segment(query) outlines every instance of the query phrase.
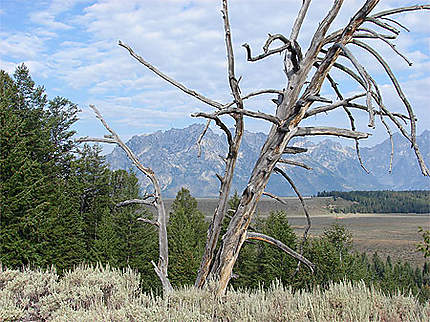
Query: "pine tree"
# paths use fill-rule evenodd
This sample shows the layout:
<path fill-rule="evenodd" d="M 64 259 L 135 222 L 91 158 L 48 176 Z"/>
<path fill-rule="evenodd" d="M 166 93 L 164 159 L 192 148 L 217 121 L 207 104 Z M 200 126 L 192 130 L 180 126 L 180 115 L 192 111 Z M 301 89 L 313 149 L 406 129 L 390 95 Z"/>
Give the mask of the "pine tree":
<path fill-rule="evenodd" d="M 204 248 L 207 228 L 207 224 L 204 220 L 204 215 L 198 210 L 196 199 L 192 197 L 187 189 L 182 188 L 178 193 L 173 203 L 168 226 L 169 250 L 169 277 L 172 284 L 177 286 L 187 284 L 193 284 Z"/>
<path fill-rule="evenodd" d="M 17 68 L 13 80 L 5 72 L 1 71 L 1 156 L 1 193 L 2 197 L 1 244 L 0 254 L 3 263 L 14 266 L 31 263 L 41 265 L 47 265 L 45 253 L 47 241 L 43 238 L 47 233 L 47 226 L 51 207 L 56 200 L 54 199 L 57 176 L 53 161 L 49 156 L 55 151 L 55 146 L 50 138 L 49 125 L 45 109 L 47 100 L 43 87 L 38 86 L 32 81 L 28 69 L 23 64 Z"/>
<path fill-rule="evenodd" d="M 286 285 L 290 283 L 292 277 L 297 264 L 293 258 L 276 247 L 265 243 L 259 243 L 260 252 L 259 257 L 261 268 L 262 266 L 261 273 L 266 283 L 277 279 L 281 281 Z M 297 246 L 296 235 L 288 222 L 288 220 L 285 212 L 281 211 L 271 212 L 267 219 L 263 222 L 262 229 L 263 233 L 279 240 L 292 249 L 296 249 Z"/>
<path fill-rule="evenodd" d="M 0 161 L 1 191 L 0 238 L 0 259 L 5 265 L 14 266 L 29 264 L 44 266 L 57 263 L 67 263 L 68 261 L 57 259 L 62 254 L 69 254 L 60 249 L 67 245 L 71 247 L 74 243 L 62 242 L 54 236 L 79 236 L 79 229 L 73 229 L 80 224 L 79 219 L 75 227 L 74 208 L 67 200 L 64 178 L 70 170 L 67 163 L 59 160 L 71 160 L 72 156 L 70 152 L 73 147 L 71 126 L 76 120 L 77 107 L 65 99 L 57 98 L 49 102 L 42 86 L 37 86 L 31 78 L 29 71 L 24 64 L 17 68 L 13 78 L 3 71 L 0 72 L 0 117 L 1 121 L 0 134 L 1 154 Z M 82 248 L 78 247 L 77 253 L 82 253 Z"/>

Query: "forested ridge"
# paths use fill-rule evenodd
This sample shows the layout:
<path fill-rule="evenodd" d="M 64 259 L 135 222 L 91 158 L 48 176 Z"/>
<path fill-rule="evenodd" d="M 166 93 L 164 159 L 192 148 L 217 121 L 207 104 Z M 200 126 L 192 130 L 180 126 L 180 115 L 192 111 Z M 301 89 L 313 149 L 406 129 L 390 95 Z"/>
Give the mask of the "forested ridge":
<path fill-rule="evenodd" d="M 333 209 L 337 212 L 360 213 L 430 213 L 430 190 L 416 190 L 414 191 L 340 191 L 324 191 L 317 194 L 318 197 L 325 197 L 342 198 L 353 202 L 352 205 Z"/>
<path fill-rule="evenodd" d="M 60 275 L 82 263 L 109 265 L 121 269 L 131 267 L 141 273 L 141 288 L 146 291 L 159 291 L 161 286 L 150 262 L 158 257 L 156 228 L 136 219 L 140 218 L 153 219 L 151 213 L 135 206 L 117 207 L 120 201 L 139 197 L 138 183 L 135 174 L 121 170 L 113 171 L 109 170 L 98 146 L 77 146 L 73 140 L 72 124 L 77 121 L 78 106 L 63 97 L 48 99 L 43 88 L 34 83 L 27 68 L 23 65 L 18 67 L 13 77 L 2 71 L 0 77 L 1 156 L 0 161 L 1 190 L 0 233 L 0 264 L 9 268 L 20 268 L 27 265 L 43 268 L 53 266 Z M 422 267 L 414 267 L 407 263 L 392 263 L 390 259 L 383 260 L 377 255 L 371 258 L 352 252 L 350 233 L 339 224 L 327 228 L 322 237 L 308 239 L 304 246 L 304 255 L 317 266 L 313 275 L 304 266 L 296 274 L 297 261 L 270 245 L 257 242 L 247 242 L 239 256 L 234 272 L 236 277 L 232 282 L 233 287 L 252 288 L 264 287 L 277 280 L 296 289 L 310 289 L 316 286 L 327 287 L 331 282 L 364 280 L 368 285 L 374 285 L 391 294 L 401 291 L 411 292 L 423 300 L 430 298 L 430 271 L 427 263 Z M 195 279 L 204 247 L 208 224 L 197 208 L 197 203 L 188 190 L 180 189 L 169 215 L 168 233 L 169 243 L 169 277 L 174 287 L 192 284 Z M 266 218 L 256 218 L 251 227 L 275 238 L 297 251 L 301 242 L 289 224 L 285 212 L 273 212 Z M 239 197 L 236 193 L 229 201 L 229 209 L 233 211 L 239 204 Z M 230 219 L 225 218 L 220 236 L 226 231 Z"/>

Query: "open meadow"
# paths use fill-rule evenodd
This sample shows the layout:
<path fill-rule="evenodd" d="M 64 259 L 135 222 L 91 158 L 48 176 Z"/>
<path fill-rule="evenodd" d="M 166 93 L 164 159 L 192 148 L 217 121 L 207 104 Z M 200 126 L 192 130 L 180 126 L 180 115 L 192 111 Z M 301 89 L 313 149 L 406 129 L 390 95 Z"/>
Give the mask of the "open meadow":
<path fill-rule="evenodd" d="M 413 265 L 421 265 L 425 262 L 422 254 L 416 251 L 416 245 L 423 239 L 418 232 L 418 226 L 430 230 L 430 214 L 404 214 L 400 213 L 380 214 L 352 214 L 334 213 L 330 209 L 347 205 L 351 202 L 338 198 L 334 201 L 332 197 L 304 197 L 311 217 L 312 225 L 309 236 L 317 236 L 321 235 L 325 227 L 337 222 L 346 226 L 352 234 L 354 250 L 372 255 L 375 251 L 383 258 L 390 256 L 393 261 L 404 260 Z M 284 210 L 287 214 L 289 222 L 300 237 L 302 233 L 306 222 L 300 201 L 295 197 L 281 198 L 286 201 L 288 205 L 284 205 L 277 201 L 267 198 L 262 198 L 257 207 L 257 216 L 265 216 L 272 211 Z M 199 210 L 205 214 L 208 221 L 216 206 L 218 200 L 208 198 L 197 198 Z M 165 203 L 169 209 L 174 199 L 168 199 Z"/>

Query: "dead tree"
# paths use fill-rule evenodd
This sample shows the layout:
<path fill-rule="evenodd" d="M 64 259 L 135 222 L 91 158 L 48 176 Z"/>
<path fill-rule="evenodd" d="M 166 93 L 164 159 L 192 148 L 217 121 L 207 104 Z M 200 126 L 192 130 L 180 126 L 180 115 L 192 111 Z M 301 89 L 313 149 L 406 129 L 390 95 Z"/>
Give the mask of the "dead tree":
<path fill-rule="evenodd" d="M 281 85 L 279 89 L 260 89 L 242 96 L 239 85 L 240 79 L 235 76 L 235 63 L 229 19 L 227 0 L 222 0 L 222 10 L 228 66 L 228 80 L 234 100 L 228 103 L 217 102 L 187 87 L 168 76 L 134 52 L 132 48 L 120 41 L 119 45 L 127 49 L 131 56 L 157 75 L 179 89 L 215 109 L 213 113 L 196 113 L 191 116 L 207 118 L 208 122 L 198 141 L 199 146 L 212 120 L 225 133 L 229 148 L 225 161 L 226 167 L 223 175 L 217 175 L 221 182 L 218 206 L 215 211 L 208 231 L 206 248 L 194 286 L 202 287 L 209 278 L 217 280 L 217 295 L 224 294 L 243 243 L 249 239 L 265 241 L 278 247 L 308 266 L 312 270 L 314 265 L 305 258 L 270 236 L 248 231 L 251 220 L 260 197 L 265 194 L 279 200 L 279 198 L 264 191 L 271 174 L 275 172 L 283 176 L 303 201 L 291 178 L 280 167 L 280 163 L 310 168 L 305 164 L 283 158 L 283 155 L 302 153 L 307 149 L 288 146 L 292 138 L 303 136 L 329 135 L 354 139 L 358 160 L 366 171 L 360 155 L 359 140 L 367 138 L 370 134 L 357 131 L 354 116 L 350 110 L 367 112 L 369 128 L 375 128 L 377 115 L 392 141 L 391 130 L 387 121 L 391 122 L 410 143 L 414 151 L 423 175 L 430 176 L 416 141 L 416 119 L 413 110 L 400 85 L 385 59 L 364 39 L 375 39 L 387 44 L 402 59 L 410 64 L 409 60 L 391 42 L 405 27 L 390 16 L 407 11 L 430 10 L 430 5 L 419 5 L 387 10 L 371 14 L 379 0 L 367 0 L 343 28 L 329 33 L 329 29 L 344 3 L 344 0 L 334 0 L 324 19 L 318 25 L 307 49 L 304 53 L 298 42 L 298 37 L 311 1 L 303 0 L 289 36 L 278 34 L 269 35 L 260 54 L 253 57 L 251 47 L 244 43 L 248 61 L 256 62 L 277 53 L 283 54 L 283 65 L 287 83 Z M 227 201 L 244 129 L 243 116 L 264 120 L 273 124 L 240 199 L 239 206 L 232 216 L 226 233 L 218 250 L 215 254 L 222 223 L 227 211 Z M 378 84 L 351 51 L 352 46 L 374 57 L 386 72 L 406 110 L 405 114 L 395 113 L 385 106 Z M 300 127 L 301 121 L 313 115 L 327 112 L 336 109 L 343 109 L 350 123 L 351 129 L 331 127 Z M 277 94 L 275 114 L 269 114 L 245 109 L 245 100 L 267 93 Z M 344 98 L 342 90 L 329 73 L 333 67 L 347 75 L 363 89 L 362 93 Z M 137 167 L 152 180 L 155 190 L 154 201 L 159 211 L 159 227 L 161 236 L 161 215 L 162 202 L 158 184 L 151 170 Z M 320 96 L 321 86 L 327 81 L 338 98 L 333 102 Z M 114 133 L 103 123 L 113 136 L 101 141 L 120 145 L 137 166 L 138 162 Z M 160 236 L 160 262 L 164 261 L 165 266 L 159 264 L 157 274 L 167 279 L 167 257 L 162 257 L 162 251 L 167 256 L 167 249 L 161 248 L 162 240 Z M 235 130 L 232 134 L 222 119 L 226 116 L 232 117 L 235 122 Z M 349 66 L 338 62 L 339 55 L 348 60 Z M 393 150 L 390 157 L 390 170 L 393 156 Z M 274 42 L 282 43 L 277 47 L 273 46 Z M 100 114 L 96 111 L 99 118 L 104 122 Z M 309 221 L 309 215 L 304 208 Z M 315 107 L 319 103 L 326 103 Z"/>
<path fill-rule="evenodd" d="M 138 220 L 152 225 L 156 227 L 158 231 L 159 241 L 159 258 L 158 265 L 153 261 L 151 261 L 155 271 L 162 284 L 164 294 L 170 293 L 173 289 L 168 278 L 168 249 L 167 226 L 167 217 L 165 208 L 161 193 L 161 188 L 157 179 L 153 171 L 149 168 L 142 165 L 136 156 L 127 145 L 125 145 L 121 139 L 113 129 L 109 127 L 109 126 L 99 111 L 94 105 L 90 105 L 94 112 L 105 128 L 110 133 L 103 138 L 99 138 L 83 137 L 77 140 L 79 142 L 90 142 L 116 144 L 122 149 L 137 168 L 140 171 L 146 175 L 153 185 L 154 192 L 151 194 L 145 194 L 142 199 L 134 199 L 121 202 L 116 205 L 118 207 L 134 204 L 142 204 L 151 206 L 156 208 L 157 212 L 157 221 L 154 221 L 147 218 L 138 218 Z"/>

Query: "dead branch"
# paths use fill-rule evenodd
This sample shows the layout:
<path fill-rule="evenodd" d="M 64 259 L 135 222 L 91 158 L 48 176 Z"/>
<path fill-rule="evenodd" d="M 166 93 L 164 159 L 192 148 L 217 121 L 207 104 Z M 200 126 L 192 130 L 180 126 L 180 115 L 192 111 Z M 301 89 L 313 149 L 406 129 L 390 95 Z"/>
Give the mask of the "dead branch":
<path fill-rule="evenodd" d="M 401 113 L 392 112 L 390 113 L 393 117 L 398 118 L 404 122 L 406 125 L 409 118 L 410 117 Z M 365 111 L 367 111 L 367 107 L 363 105 L 355 103 L 351 103 L 351 102 L 347 104 L 347 108 L 348 107 Z M 381 111 L 375 110 L 375 114 L 378 115 L 388 116 L 388 114 L 383 111 Z M 415 118 L 415 122 L 417 119 L 418 118 Z"/>
<path fill-rule="evenodd" d="M 138 218 L 137 219 L 137 220 L 142 222 L 147 223 L 154 226 L 158 228 L 160 227 L 158 223 L 158 222 L 145 218 L 140 217 Z"/>
<path fill-rule="evenodd" d="M 243 109 L 231 108 L 226 108 L 211 114 L 203 113 L 202 112 L 196 113 L 191 114 L 192 117 L 203 117 L 213 119 L 216 117 L 223 115 L 232 115 L 239 114 L 247 116 L 258 119 L 262 119 L 273 123 L 276 125 L 280 125 L 281 120 L 275 116 L 268 114 L 260 112 L 256 112 L 248 110 Z"/>
<path fill-rule="evenodd" d="M 204 129 L 200 135 L 198 139 L 196 145 L 197 143 L 198 149 L 198 156 L 200 159 L 201 153 L 201 144 L 202 140 L 208 129 L 210 125 L 211 121 L 211 119 L 209 119 L 206 124 L 205 128 Z"/>
<path fill-rule="evenodd" d="M 301 162 L 292 160 L 283 159 L 279 159 L 278 162 L 278 163 L 282 163 L 290 165 L 298 166 L 304 168 L 308 170 L 313 170 L 313 168 Z"/>
<path fill-rule="evenodd" d="M 328 72 L 327 76 L 327 80 L 328 79 L 332 88 L 337 95 L 339 100 L 344 100 L 343 96 L 338 87 L 337 84 Z M 355 138 L 355 146 L 356 154 L 358 158 L 360 164 L 364 171 L 369 174 L 370 173 L 366 167 L 365 167 L 361 156 L 359 144 L 359 140 Z M 350 122 L 352 132 L 356 130 L 355 124 L 355 120 L 352 114 L 349 109 L 346 105 L 343 105 L 342 107 L 346 114 Z M 364 107 L 365 110 L 367 110 L 367 107 Z M 367 94 L 362 94 L 365 95 Z"/>
<path fill-rule="evenodd" d="M 121 207 L 130 205 L 134 205 L 138 204 L 142 205 L 155 206 L 153 202 L 145 201 L 147 200 L 137 199 L 130 199 L 132 200 L 127 200 L 120 202 L 115 205 L 117 207 Z"/>
<path fill-rule="evenodd" d="M 76 140 L 77 143 L 91 142 L 96 143 L 103 143 L 116 144 L 116 142 L 114 139 L 102 138 L 98 138 L 85 136 L 77 139 Z"/>
<path fill-rule="evenodd" d="M 365 19 L 367 20 L 366 21 L 370 22 L 393 33 L 399 36 L 400 32 L 401 31 L 394 27 L 389 24 L 382 21 L 378 19 L 370 17 L 369 17 Z"/>
<path fill-rule="evenodd" d="M 127 200 L 120 202 L 116 204 L 116 207 L 121 207 L 125 206 L 138 204 L 143 205 L 151 206 L 156 207 L 154 203 L 155 202 L 151 202 L 141 199 L 130 199 L 132 200 Z"/>
<path fill-rule="evenodd" d="M 395 20 L 387 17 L 382 17 L 379 19 L 383 19 L 391 22 L 397 25 L 402 28 L 407 32 L 411 32 L 410 31 L 407 27 Z"/>
<path fill-rule="evenodd" d="M 242 97 L 242 100 L 245 100 L 251 98 L 251 97 L 263 94 L 272 94 L 270 93 L 277 94 L 282 94 L 283 92 L 284 91 L 273 89 L 263 89 L 265 90 L 260 90 L 252 92 Z M 228 108 L 235 104 L 235 102 L 231 102 L 229 103 L 224 105 L 223 108 Z"/>
<path fill-rule="evenodd" d="M 411 125 L 411 134 L 416 133 L 415 117 L 411 106 L 408 100 L 404 94 L 398 81 L 394 74 L 389 66 L 380 54 L 370 46 L 363 42 L 358 41 L 353 39 L 352 43 L 364 49 L 373 55 L 377 60 L 383 67 L 389 77 L 395 88 L 398 95 L 402 101 L 406 108 L 408 112 Z M 411 136 L 412 142 L 415 142 L 415 139 Z"/>
<path fill-rule="evenodd" d="M 368 138 L 370 134 L 368 133 L 353 131 L 346 129 L 330 127 L 299 127 L 297 131 L 294 136 L 303 136 L 326 135 L 331 135 L 341 137 L 356 139 L 363 139 Z"/>
<path fill-rule="evenodd" d="M 280 197 L 273 194 L 265 191 L 264 193 L 263 191 L 263 195 L 265 195 L 271 198 L 276 200 L 281 203 L 287 206 L 289 204 L 284 200 L 280 198 Z"/>
<path fill-rule="evenodd" d="M 385 40 L 389 39 L 391 40 L 396 39 L 396 35 L 380 34 L 375 35 L 370 33 L 365 32 L 367 33 L 355 33 L 353 37 L 354 39 L 357 38 L 377 39 L 385 39 Z"/>
<path fill-rule="evenodd" d="M 151 264 L 153 265 L 155 271 L 161 282 L 163 286 L 163 290 L 168 290 L 167 293 L 173 292 L 173 289 L 167 275 L 166 275 L 162 269 L 160 269 L 160 264 L 157 266 L 153 260 L 151 260 Z"/>
<path fill-rule="evenodd" d="M 220 175 L 217 173 L 215 173 L 215 175 L 220 182 L 223 183 L 224 182 L 224 178 Z"/>
<path fill-rule="evenodd" d="M 249 240 L 259 240 L 273 245 L 276 246 L 289 255 L 293 257 L 307 266 L 312 272 L 313 274 L 315 267 L 315 265 L 303 256 L 300 254 L 296 252 L 286 245 L 280 241 L 274 238 L 260 233 L 254 232 L 250 232 L 248 231 L 246 235 L 246 239 Z"/>
<path fill-rule="evenodd" d="M 385 38 L 383 37 L 381 37 L 381 35 L 370 29 L 364 28 L 361 29 L 364 30 L 370 33 L 384 42 L 389 45 L 394 52 L 398 54 L 401 58 L 405 60 L 406 63 L 410 66 L 412 66 L 412 62 L 403 54 L 401 52 L 397 50 L 396 46 Z"/>
<path fill-rule="evenodd" d="M 394 14 L 401 13 L 409 11 L 424 10 L 430 10 L 430 5 L 413 5 L 415 6 L 403 7 L 393 9 L 385 10 L 370 16 L 372 18 L 379 18 L 384 17 L 388 15 L 392 15 Z"/>
<path fill-rule="evenodd" d="M 387 63 L 379 53 L 370 46 L 365 43 L 361 42 L 357 40 L 353 40 L 352 43 L 364 49 L 368 52 L 372 54 L 383 67 L 390 79 L 395 88 L 397 93 L 399 97 L 402 101 L 408 112 L 411 129 L 410 134 L 404 137 L 410 139 L 413 148 L 417 157 L 419 165 L 421 169 L 423 175 L 430 176 L 430 172 L 425 163 L 422 156 L 418 146 L 416 143 L 416 129 L 415 116 L 412 107 L 404 94 L 398 81 L 391 69 Z"/>
<path fill-rule="evenodd" d="M 234 59 L 234 55 L 231 37 L 230 23 L 229 22 L 228 11 L 227 0 L 223 0 L 223 6 L 222 13 L 224 25 L 225 36 L 225 40 L 227 53 L 228 67 L 229 81 L 230 87 L 232 91 L 233 96 L 238 108 L 243 108 L 243 103 L 241 98 L 240 93 L 239 83 L 235 76 L 235 69 L 234 65 L 235 63 Z"/>
<path fill-rule="evenodd" d="M 202 117 L 207 118 L 211 120 L 214 120 L 216 124 L 220 127 L 221 130 L 223 130 L 227 137 L 228 144 L 231 145 L 233 144 L 233 139 L 232 135 L 230 131 L 227 127 L 221 120 L 216 113 L 212 114 L 200 112 L 196 113 L 191 114 L 192 117 Z"/>
<path fill-rule="evenodd" d="M 290 35 L 290 39 L 293 43 L 294 42 L 296 41 L 300 31 L 302 25 L 307 13 L 311 0 L 303 0 L 302 5 L 300 9 L 297 17 L 292 28 L 292 30 Z"/>
<path fill-rule="evenodd" d="M 310 95 L 306 97 L 306 100 L 309 101 L 314 102 L 318 101 L 328 103 L 333 103 L 332 100 L 322 97 L 318 95 Z"/>
<path fill-rule="evenodd" d="M 337 15 L 343 3 L 343 0 L 335 0 L 332 7 L 328 13 L 318 27 L 312 38 L 310 46 L 307 52 L 306 52 L 303 64 L 307 65 L 315 58 L 320 51 L 324 44 L 324 38 L 330 26 Z"/>
<path fill-rule="evenodd" d="M 391 173 L 392 172 L 392 168 L 394 152 L 394 145 L 392 133 L 389 126 L 388 125 L 385 121 L 382 114 L 380 114 L 380 119 L 382 124 L 384 125 L 389 136 L 391 147 L 390 159 L 389 166 L 389 171 L 387 172 Z"/>
<path fill-rule="evenodd" d="M 226 133 L 229 145 L 229 149 L 226 161 L 226 166 L 222 182 L 221 182 L 218 206 L 216 208 L 211 222 L 208 231 L 205 249 L 195 283 L 195 287 L 202 287 L 205 283 L 212 267 L 215 265 L 213 261 L 222 223 L 226 213 L 228 205 L 228 199 L 230 192 L 235 167 L 244 131 L 243 114 L 234 114 L 235 124 L 235 133 L 233 139 L 230 132 Z M 231 33 L 228 12 L 227 0 L 223 0 L 223 6 L 222 13 L 225 35 L 225 40 L 227 55 L 229 84 L 232 92 L 237 109 L 243 110 L 243 100 L 240 94 L 239 80 L 236 80 L 234 64 L 234 55 L 231 37 Z M 221 125 L 218 116 L 215 120 L 219 126 Z"/>
<path fill-rule="evenodd" d="M 341 106 L 346 106 L 352 101 L 358 98 L 362 97 L 366 95 L 366 93 L 360 93 L 348 98 L 337 101 L 332 104 L 328 105 L 320 106 L 307 111 L 304 116 L 304 118 L 306 118 L 320 113 L 327 112 L 331 110 L 335 109 Z"/>
<path fill-rule="evenodd" d="M 258 55 L 259 56 L 252 57 L 252 54 L 251 49 L 248 43 L 244 43 L 242 46 L 246 49 L 247 55 L 247 60 L 252 62 L 256 62 L 257 61 L 265 58 L 276 53 L 280 53 L 289 48 L 289 45 L 284 45 L 281 47 L 274 49 L 268 50 L 268 51 Z"/>
<path fill-rule="evenodd" d="M 368 126 L 373 128 L 375 127 L 374 120 L 374 113 L 372 105 L 372 94 L 370 77 L 366 70 L 364 68 L 357 60 L 351 52 L 344 46 L 340 44 L 339 45 L 343 52 L 355 67 L 362 78 L 362 79 L 366 85 L 366 93 L 367 91 L 366 100 L 366 104 L 368 108 L 369 118 L 369 122 Z"/>
<path fill-rule="evenodd" d="M 286 147 L 283 152 L 285 154 L 295 154 L 304 153 L 308 151 L 308 149 L 299 147 Z"/>
<path fill-rule="evenodd" d="M 161 78 L 165 80 L 174 86 L 178 88 L 189 95 L 194 97 L 203 102 L 218 109 L 221 109 L 223 105 L 220 103 L 210 99 L 202 95 L 195 91 L 188 88 L 182 84 L 168 76 L 162 72 L 154 66 L 135 53 L 131 47 L 119 40 L 119 46 L 123 47 L 129 51 L 130 55 Z"/>

